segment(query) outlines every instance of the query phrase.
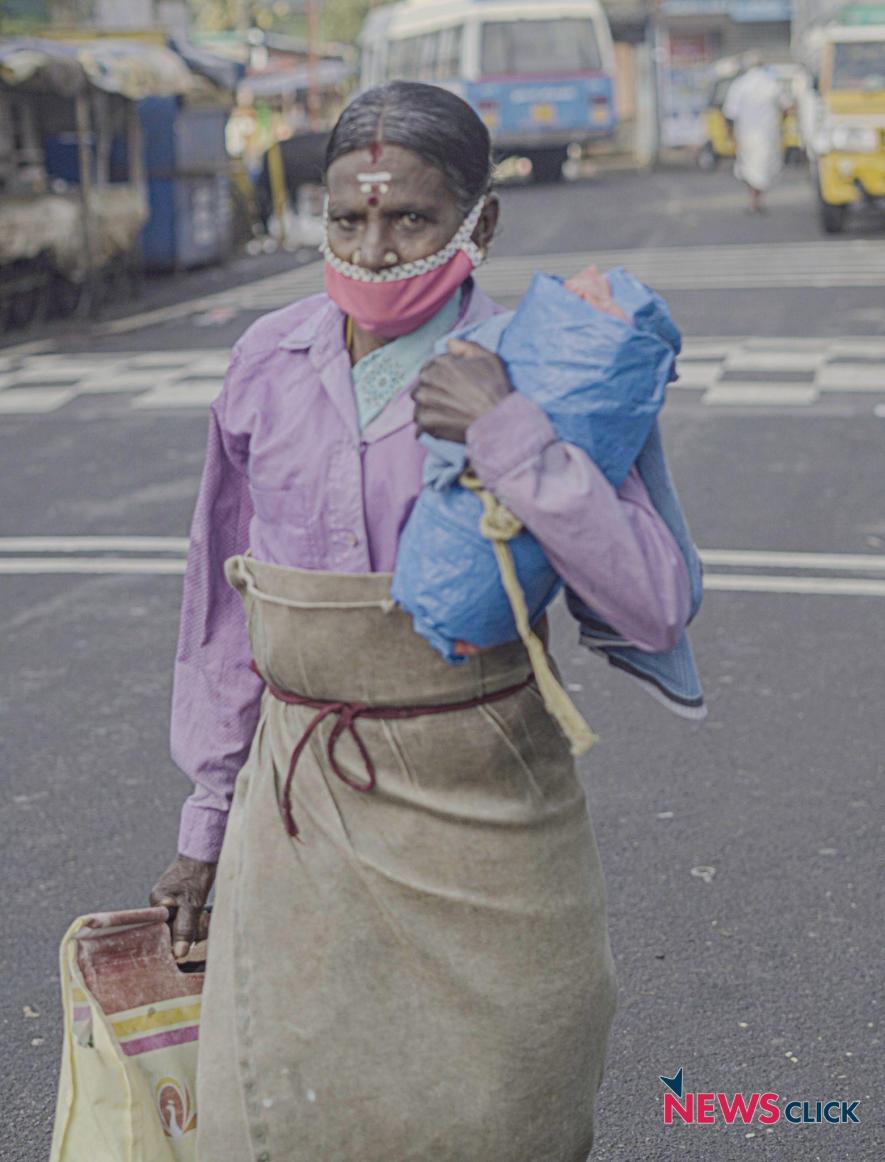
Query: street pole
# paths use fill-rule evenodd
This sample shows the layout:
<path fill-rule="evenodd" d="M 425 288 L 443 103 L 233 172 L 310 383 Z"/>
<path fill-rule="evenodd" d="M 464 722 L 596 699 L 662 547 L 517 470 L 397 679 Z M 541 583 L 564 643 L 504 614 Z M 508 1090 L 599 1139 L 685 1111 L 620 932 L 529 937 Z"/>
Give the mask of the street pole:
<path fill-rule="evenodd" d="M 308 76 L 307 107 L 308 119 L 311 130 L 319 129 L 320 105 L 317 68 L 318 69 L 319 20 L 320 13 L 318 0 L 306 0 L 306 6 L 308 37 Z"/>
<path fill-rule="evenodd" d="M 88 90 L 82 90 L 75 97 L 75 115 L 78 150 L 79 182 L 82 222 L 82 233 L 85 263 L 84 294 L 81 300 L 81 313 L 85 314 L 96 310 L 98 305 L 96 267 L 95 237 L 92 196 L 92 176 L 91 123 Z"/>
<path fill-rule="evenodd" d="M 659 160 L 662 137 L 662 82 L 661 69 L 664 40 L 667 32 L 662 19 L 662 11 L 663 0 L 650 0 L 651 66 L 651 89 L 653 113 L 652 120 L 652 137 L 651 150 L 652 164 Z"/>

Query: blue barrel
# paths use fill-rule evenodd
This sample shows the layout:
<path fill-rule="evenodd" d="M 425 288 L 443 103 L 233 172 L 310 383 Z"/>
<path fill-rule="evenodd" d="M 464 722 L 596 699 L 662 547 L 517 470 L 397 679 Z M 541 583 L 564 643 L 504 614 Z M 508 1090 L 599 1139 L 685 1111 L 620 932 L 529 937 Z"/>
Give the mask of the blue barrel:
<path fill-rule="evenodd" d="M 145 268 L 155 270 L 187 269 L 222 261 L 230 255 L 232 244 L 232 215 L 229 161 L 225 145 L 226 109 L 219 107 L 190 107 L 172 98 L 147 98 L 138 104 L 144 133 L 150 216 L 142 232 L 142 250 Z"/>

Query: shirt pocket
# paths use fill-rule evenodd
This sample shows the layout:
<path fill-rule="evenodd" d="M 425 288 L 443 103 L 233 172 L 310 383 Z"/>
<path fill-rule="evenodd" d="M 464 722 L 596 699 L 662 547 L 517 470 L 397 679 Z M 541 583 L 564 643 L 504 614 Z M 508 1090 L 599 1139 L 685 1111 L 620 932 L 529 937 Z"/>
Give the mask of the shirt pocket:
<path fill-rule="evenodd" d="M 262 542 L 272 553 L 273 563 L 298 568 L 322 568 L 324 560 L 324 549 L 321 525 L 316 521 L 308 518 L 308 507 L 303 490 L 296 487 L 280 489 L 259 487 L 250 482 L 249 490 L 256 519 L 261 523 Z"/>

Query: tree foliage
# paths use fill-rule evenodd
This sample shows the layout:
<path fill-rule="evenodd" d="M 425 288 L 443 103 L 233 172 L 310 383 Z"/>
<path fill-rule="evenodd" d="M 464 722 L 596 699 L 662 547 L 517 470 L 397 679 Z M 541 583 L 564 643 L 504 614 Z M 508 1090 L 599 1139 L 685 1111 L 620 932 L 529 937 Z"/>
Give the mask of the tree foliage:
<path fill-rule="evenodd" d="M 269 31 L 304 35 L 307 26 L 306 15 L 309 0 L 189 0 L 194 24 L 202 31 L 227 31 L 255 25 Z M 316 0 L 322 39 L 347 43 L 354 43 L 366 14 L 373 5 L 373 0 Z"/>
<path fill-rule="evenodd" d="M 324 37 L 330 40 L 354 44 L 369 8 L 374 6 L 372 0 L 326 0 L 321 4 L 322 14 L 322 28 Z"/>

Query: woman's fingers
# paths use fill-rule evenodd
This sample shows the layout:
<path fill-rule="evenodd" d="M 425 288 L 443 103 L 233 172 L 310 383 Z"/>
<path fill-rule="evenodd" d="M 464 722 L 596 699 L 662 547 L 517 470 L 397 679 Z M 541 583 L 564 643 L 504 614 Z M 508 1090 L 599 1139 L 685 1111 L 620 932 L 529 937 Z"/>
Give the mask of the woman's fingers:
<path fill-rule="evenodd" d="M 170 912 L 173 952 L 176 958 L 180 959 L 187 955 L 190 945 L 199 939 L 200 917 L 214 881 L 217 867 L 214 863 L 179 855 L 166 870 L 150 892 L 151 905 L 167 907 Z"/>
<path fill-rule="evenodd" d="M 173 956 L 177 959 L 182 959 L 187 956 L 191 945 L 198 939 L 198 922 L 201 909 L 188 904 L 182 904 L 177 908 L 172 927 Z"/>
<path fill-rule="evenodd" d="M 458 640 L 453 644 L 453 655 L 460 657 L 474 657 L 481 653 L 481 648 L 470 643 Z"/>
<path fill-rule="evenodd" d="M 488 356 L 490 353 L 487 348 L 474 342 L 457 338 L 451 338 L 448 343 L 448 347 L 449 353 L 457 357 L 464 358 L 476 358 Z"/>

